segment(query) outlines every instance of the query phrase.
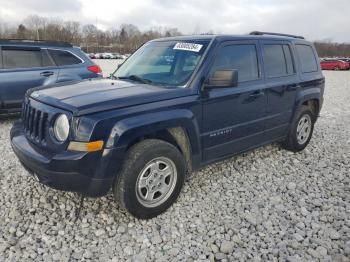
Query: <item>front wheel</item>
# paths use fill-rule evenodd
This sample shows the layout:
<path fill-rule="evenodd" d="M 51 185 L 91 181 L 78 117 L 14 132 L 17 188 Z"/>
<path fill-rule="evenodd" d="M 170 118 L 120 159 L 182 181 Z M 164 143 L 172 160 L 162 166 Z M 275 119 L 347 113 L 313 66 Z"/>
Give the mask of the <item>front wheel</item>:
<path fill-rule="evenodd" d="M 313 132 L 315 120 L 315 116 L 309 107 L 302 105 L 297 111 L 291 124 L 289 132 L 287 137 L 283 144 L 284 148 L 291 151 L 296 152 L 303 150 L 307 146 L 311 139 Z"/>
<path fill-rule="evenodd" d="M 172 205 L 176 200 L 182 188 L 185 178 L 186 170 L 184 158 L 178 149 L 174 146 L 164 141 L 153 139 L 141 141 L 141 142 L 131 147 L 128 151 L 121 173 L 119 174 L 113 189 L 115 198 L 121 205 L 125 209 L 134 216 L 141 219 L 146 219 L 154 217 L 162 213 Z"/>

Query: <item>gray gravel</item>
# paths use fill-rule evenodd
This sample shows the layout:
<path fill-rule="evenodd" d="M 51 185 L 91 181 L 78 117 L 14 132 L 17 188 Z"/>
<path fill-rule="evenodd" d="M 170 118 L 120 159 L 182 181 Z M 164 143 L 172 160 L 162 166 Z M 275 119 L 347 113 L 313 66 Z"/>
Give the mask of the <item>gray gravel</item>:
<path fill-rule="evenodd" d="M 217 260 L 230 261 L 235 260 L 266 261 L 349 261 L 350 253 L 350 72 L 325 72 L 327 83 L 324 107 L 310 144 L 303 152 L 296 154 L 283 150 L 276 143 L 210 166 L 194 174 L 186 184 L 178 201 L 167 212 L 152 220 L 140 221 L 121 211 L 113 201 L 112 195 L 98 199 L 86 199 L 80 220 L 74 222 L 74 212 L 78 202 L 75 194 L 56 191 L 43 186 L 34 181 L 21 166 L 11 149 L 9 141 L 9 132 L 13 119 L 0 121 L 0 261 L 65 261 L 88 260 L 113 261 L 212 261 Z"/>

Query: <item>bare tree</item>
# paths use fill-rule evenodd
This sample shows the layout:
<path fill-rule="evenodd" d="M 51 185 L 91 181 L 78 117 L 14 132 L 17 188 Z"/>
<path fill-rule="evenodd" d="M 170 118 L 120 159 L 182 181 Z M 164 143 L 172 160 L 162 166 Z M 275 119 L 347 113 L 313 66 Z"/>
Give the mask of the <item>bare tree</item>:
<path fill-rule="evenodd" d="M 16 26 L 10 27 L 0 18 L 0 38 L 18 38 L 54 40 L 70 42 L 77 46 L 80 46 L 85 52 L 109 52 L 130 53 L 134 51 L 144 43 L 152 39 L 163 37 L 170 37 L 182 34 L 177 28 L 171 28 L 159 26 L 153 27 L 147 30 L 142 31 L 136 26 L 132 24 L 122 24 L 105 31 L 100 30 L 94 24 L 88 24 L 82 25 L 78 22 L 74 21 L 65 21 L 59 18 L 47 18 L 35 15 L 28 17 Z M 321 41 L 316 41 L 315 45 L 318 52 L 321 57 L 350 56 L 350 44 L 346 43 L 335 43 L 328 39 Z M 197 34 L 203 33 L 206 34 L 213 34 L 211 29 L 202 33 L 198 24 L 193 31 Z"/>
<path fill-rule="evenodd" d="M 46 19 L 42 17 L 35 15 L 33 15 L 28 17 L 24 20 L 24 24 L 26 27 L 31 29 L 31 38 L 34 39 L 38 40 L 43 39 L 43 34 L 45 33 L 46 23 Z"/>

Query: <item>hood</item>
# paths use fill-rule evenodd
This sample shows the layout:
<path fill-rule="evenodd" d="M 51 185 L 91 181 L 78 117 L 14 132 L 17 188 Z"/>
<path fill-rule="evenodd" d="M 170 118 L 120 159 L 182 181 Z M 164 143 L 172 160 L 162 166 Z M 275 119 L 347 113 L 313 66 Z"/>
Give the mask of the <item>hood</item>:
<path fill-rule="evenodd" d="M 164 100 L 190 95 L 192 90 L 188 88 L 173 87 L 171 88 L 139 83 L 125 80 L 99 79 L 89 80 L 91 79 L 77 82 L 62 83 L 51 86 L 32 89 L 29 93 L 29 97 L 46 104 L 70 111 L 76 116 L 114 109 Z"/>

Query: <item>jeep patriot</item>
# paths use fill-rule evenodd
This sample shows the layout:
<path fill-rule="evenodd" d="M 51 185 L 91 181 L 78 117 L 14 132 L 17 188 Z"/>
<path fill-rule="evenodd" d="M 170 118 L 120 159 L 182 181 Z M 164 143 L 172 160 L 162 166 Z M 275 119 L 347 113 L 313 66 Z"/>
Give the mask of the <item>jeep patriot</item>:
<path fill-rule="evenodd" d="M 12 148 L 24 167 L 42 183 L 55 189 L 77 192 L 85 196 L 96 197 L 104 195 L 111 190 L 122 207 L 137 218 L 145 219 L 155 217 L 171 206 L 179 195 L 187 174 L 208 164 L 272 142 L 281 142 L 284 148 L 296 152 L 303 150 L 311 139 L 315 122 L 322 106 L 325 81 L 314 46 L 302 37 L 289 35 L 259 32 L 241 36 L 217 35 L 187 36 L 157 39 L 144 44 L 108 78 L 84 80 L 71 83 L 31 89 L 26 94 L 21 119 L 15 123 L 11 131 Z"/>

